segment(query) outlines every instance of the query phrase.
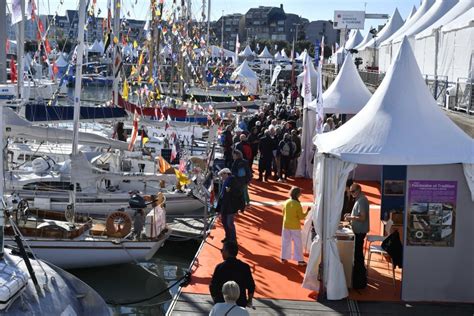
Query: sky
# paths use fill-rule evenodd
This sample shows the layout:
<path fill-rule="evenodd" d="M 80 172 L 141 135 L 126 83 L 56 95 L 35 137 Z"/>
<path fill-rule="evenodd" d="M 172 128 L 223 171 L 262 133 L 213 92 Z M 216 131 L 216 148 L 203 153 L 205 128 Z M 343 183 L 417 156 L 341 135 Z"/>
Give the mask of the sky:
<path fill-rule="evenodd" d="M 396 7 L 404 20 L 414 5 L 418 8 L 420 4 L 420 0 L 367 0 L 363 1 L 355 0 L 252 0 L 211 0 L 211 20 L 218 20 L 222 14 L 242 13 L 243 14 L 247 12 L 249 8 L 260 6 L 280 6 L 281 3 L 286 13 L 291 13 L 299 15 L 311 21 L 316 20 L 333 20 L 334 16 L 334 10 L 364 10 L 368 13 L 383 13 L 391 15 Z M 149 11 L 149 0 L 122 0 L 122 14 L 133 19 L 145 19 Z M 37 5 L 41 14 L 53 14 L 57 11 L 62 16 L 66 9 L 76 9 L 78 1 L 74 0 L 63 0 L 62 6 L 59 0 L 36 0 Z M 193 0 L 192 4 L 194 16 L 200 19 L 203 0 Z M 370 27 L 385 23 L 385 20 L 366 20 L 365 29 L 365 33 Z M 97 0 L 97 4 L 101 11 L 101 16 L 105 16 L 107 4 L 107 0 Z M 165 0 L 165 6 L 173 1 L 171 0 Z M 10 4 L 12 0 L 6 0 Z"/>

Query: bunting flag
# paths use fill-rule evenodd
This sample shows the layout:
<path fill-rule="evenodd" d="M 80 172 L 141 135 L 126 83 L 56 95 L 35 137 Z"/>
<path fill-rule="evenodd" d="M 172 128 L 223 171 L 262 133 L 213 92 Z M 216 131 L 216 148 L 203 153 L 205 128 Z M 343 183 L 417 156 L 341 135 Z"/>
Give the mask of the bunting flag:
<path fill-rule="evenodd" d="M 122 97 L 124 100 L 128 101 L 129 91 L 129 86 L 127 80 L 125 79 L 123 84 Z"/>
<path fill-rule="evenodd" d="M 134 115 L 133 126 L 131 138 L 128 148 L 129 151 L 133 151 L 133 150 L 136 140 L 138 133 L 138 126 L 139 118 L 137 110 L 136 112 L 135 110 Z"/>
<path fill-rule="evenodd" d="M 12 3 L 12 16 L 11 21 L 12 25 L 14 25 L 19 22 L 22 21 L 21 5 L 21 1 L 24 1 L 22 0 L 13 0 Z"/>
<path fill-rule="evenodd" d="M 10 79 L 12 83 L 15 83 L 17 80 L 17 71 L 15 61 L 12 56 L 10 63 Z"/>

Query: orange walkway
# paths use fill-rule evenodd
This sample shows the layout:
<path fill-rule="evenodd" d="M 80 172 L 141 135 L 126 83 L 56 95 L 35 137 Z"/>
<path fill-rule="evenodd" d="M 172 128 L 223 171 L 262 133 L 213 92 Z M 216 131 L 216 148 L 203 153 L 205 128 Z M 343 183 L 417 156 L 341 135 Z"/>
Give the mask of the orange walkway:
<path fill-rule="evenodd" d="M 280 203 L 288 198 L 288 191 L 293 184 L 303 188 L 302 202 L 313 202 L 312 187 L 312 179 L 292 179 L 285 183 L 279 183 L 275 181 L 265 182 L 252 181 L 249 190 L 251 201 L 256 203 L 249 210 L 236 216 L 236 227 L 239 246 L 239 258 L 250 265 L 256 284 L 255 298 L 261 298 L 295 300 L 314 300 L 314 295 L 308 290 L 300 287 L 304 276 L 305 268 L 297 266 L 296 262 L 281 263 L 280 258 L 282 216 Z M 209 284 L 215 266 L 222 261 L 220 250 L 222 246 L 221 241 L 224 237 L 224 231 L 221 224 L 218 220 L 216 225 L 212 230 L 195 263 L 191 279 L 190 285 L 182 290 L 187 293 L 209 294 Z M 378 184 L 363 183 L 363 188 L 372 204 L 380 203 L 380 193 L 378 189 Z M 273 205 L 261 205 L 269 203 Z M 308 207 L 304 206 L 304 211 Z"/>

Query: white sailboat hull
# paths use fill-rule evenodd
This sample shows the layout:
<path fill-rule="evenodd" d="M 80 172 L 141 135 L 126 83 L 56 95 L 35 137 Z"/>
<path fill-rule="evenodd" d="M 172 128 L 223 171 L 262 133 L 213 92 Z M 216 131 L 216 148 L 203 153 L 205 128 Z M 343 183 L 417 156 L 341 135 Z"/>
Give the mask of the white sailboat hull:
<path fill-rule="evenodd" d="M 38 258 L 52 263 L 57 266 L 66 269 L 82 268 L 127 263 L 148 260 L 161 248 L 171 232 L 169 231 L 160 236 L 158 240 L 148 241 L 136 241 L 104 239 L 84 240 L 63 240 L 59 239 L 55 240 L 39 239 L 26 239 L 25 241 Z M 11 236 L 5 236 L 5 245 L 17 246 Z"/>

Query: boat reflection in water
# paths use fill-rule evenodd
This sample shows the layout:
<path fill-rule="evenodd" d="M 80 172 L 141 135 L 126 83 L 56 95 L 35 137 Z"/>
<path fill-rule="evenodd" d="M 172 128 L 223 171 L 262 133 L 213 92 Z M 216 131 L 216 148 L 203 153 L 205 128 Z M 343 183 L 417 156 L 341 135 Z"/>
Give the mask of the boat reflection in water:
<path fill-rule="evenodd" d="M 109 305 L 115 315 L 128 315 L 132 314 L 157 316 L 166 314 L 172 298 L 177 291 L 180 282 L 176 283 L 185 275 L 193 258 L 199 246 L 199 241 L 193 240 L 178 242 L 169 240 L 152 259 L 145 262 L 140 263 L 141 267 L 136 264 L 126 264 L 103 267 L 68 270 L 73 274 L 89 285 L 100 294 Z"/>

